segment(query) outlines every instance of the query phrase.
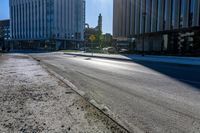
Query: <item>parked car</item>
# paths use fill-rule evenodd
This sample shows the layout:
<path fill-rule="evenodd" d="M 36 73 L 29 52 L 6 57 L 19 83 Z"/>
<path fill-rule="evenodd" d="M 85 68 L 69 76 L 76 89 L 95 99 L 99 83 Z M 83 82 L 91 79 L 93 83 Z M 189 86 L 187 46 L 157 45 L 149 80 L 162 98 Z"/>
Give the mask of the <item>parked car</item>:
<path fill-rule="evenodd" d="M 108 48 L 103 48 L 103 52 L 108 54 L 112 54 L 116 53 L 116 49 L 113 47 L 106 47 Z"/>
<path fill-rule="evenodd" d="M 126 53 L 130 51 L 127 49 L 121 49 L 120 48 L 119 53 Z"/>

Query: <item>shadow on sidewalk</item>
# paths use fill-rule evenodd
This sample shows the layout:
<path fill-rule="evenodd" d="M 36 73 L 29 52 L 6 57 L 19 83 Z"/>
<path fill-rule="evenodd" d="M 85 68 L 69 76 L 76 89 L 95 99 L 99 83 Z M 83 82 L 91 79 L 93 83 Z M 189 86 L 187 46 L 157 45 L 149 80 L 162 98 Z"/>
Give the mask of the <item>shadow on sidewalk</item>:
<path fill-rule="evenodd" d="M 136 60 L 138 61 L 132 61 L 143 66 L 151 69 L 158 72 L 168 76 L 176 80 L 194 87 L 200 90 L 200 66 L 190 65 L 177 64 L 165 63 L 149 61 L 140 61 Z M 123 55 L 124 56 L 131 59 L 129 56 Z"/>

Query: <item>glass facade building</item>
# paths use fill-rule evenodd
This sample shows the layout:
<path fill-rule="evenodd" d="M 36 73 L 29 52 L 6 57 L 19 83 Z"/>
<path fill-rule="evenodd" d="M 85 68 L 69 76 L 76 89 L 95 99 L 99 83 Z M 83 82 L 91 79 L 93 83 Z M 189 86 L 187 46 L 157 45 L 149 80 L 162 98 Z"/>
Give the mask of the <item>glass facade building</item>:
<path fill-rule="evenodd" d="M 85 16 L 85 0 L 10 0 L 10 11 L 11 23 L 10 21 L 11 27 L 11 38 L 14 40 L 50 40 L 48 39 L 83 41 L 84 39 Z"/>
<path fill-rule="evenodd" d="M 8 43 L 9 45 L 10 37 L 10 20 L 0 20 L 0 48 L 1 50 L 7 48 L 9 48 Z"/>
<path fill-rule="evenodd" d="M 0 40 L 10 40 L 10 20 L 0 20 Z"/>

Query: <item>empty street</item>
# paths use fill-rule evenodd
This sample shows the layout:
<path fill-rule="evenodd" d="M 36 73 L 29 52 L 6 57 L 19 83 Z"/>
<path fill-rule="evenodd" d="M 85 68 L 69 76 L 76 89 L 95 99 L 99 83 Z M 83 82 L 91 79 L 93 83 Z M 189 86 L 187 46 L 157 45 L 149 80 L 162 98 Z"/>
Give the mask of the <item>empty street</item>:
<path fill-rule="evenodd" d="M 116 116 L 131 133 L 137 130 L 143 132 L 159 133 L 163 132 L 176 133 L 182 132 L 189 133 L 196 133 L 200 132 L 200 77 L 199 79 L 200 71 L 199 66 L 194 66 L 170 64 L 147 62 L 127 62 L 93 58 L 73 56 L 65 55 L 61 53 L 57 53 L 53 54 L 35 54 L 32 56 L 50 69 L 69 81 L 79 89 L 84 92 L 85 92 L 88 99 L 95 100 L 98 104 L 106 106 L 109 111 L 113 113 L 113 116 Z"/>

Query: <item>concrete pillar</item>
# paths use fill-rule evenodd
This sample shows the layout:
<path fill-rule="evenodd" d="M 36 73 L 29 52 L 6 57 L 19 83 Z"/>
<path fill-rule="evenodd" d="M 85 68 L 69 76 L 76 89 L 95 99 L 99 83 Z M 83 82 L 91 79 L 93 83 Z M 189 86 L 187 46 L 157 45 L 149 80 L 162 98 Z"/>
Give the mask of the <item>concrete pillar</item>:
<path fill-rule="evenodd" d="M 144 31 L 144 20 L 143 20 L 143 14 L 145 12 L 147 13 L 147 11 L 146 11 L 146 5 L 148 4 L 146 2 L 148 2 L 146 0 L 141 0 L 141 2 L 140 5 L 142 6 L 140 7 L 140 14 L 139 14 L 139 18 L 138 19 L 140 19 L 140 24 L 139 24 L 139 27 L 140 27 L 140 34 L 143 34 Z M 146 19 L 147 17 L 146 16 L 145 21 L 147 22 L 147 19 Z M 145 24 L 145 30 L 146 30 L 146 24 Z M 149 12 L 148 13 L 149 13 Z M 147 16 L 147 15 L 146 15 Z"/>
<path fill-rule="evenodd" d="M 131 13 L 130 26 L 130 34 L 133 35 L 135 34 L 135 0 L 131 0 Z"/>
<path fill-rule="evenodd" d="M 130 34 L 130 21 L 131 11 L 130 13 L 131 9 L 130 11 L 131 5 L 131 0 L 126 0 L 126 25 L 125 23 L 126 27 L 126 32 L 125 36 L 128 37 Z"/>
<path fill-rule="evenodd" d="M 119 34 L 119 36 L 122 36 L 123 34 L 122 30 L 123 32 L 123 22 L 122 24 L 123 20 L 123 10 L 122 6 L 123 0 L 118 0 L 119 8 L 119 12 L 118 10 L 119 15 L 118 20 Z"/>
<path fill-rule="evenodd" d="M 184 12 L 183 23 L 183 27 L 186 28 L 188 27 L 189 21 L 189 0 L 182 0 L 186 3 L 183 4 L 185 5 L 184 8 Z"/>
<path fill-rule="evenodd" d="M 67 44 L 65 39 L 64 44 L 64 48 L 66 51 L 67 47 Z"/>
<path fill-rule="evenodd" d="M 21 2 L 20 3 L 19 7 L 20 5 L 20 39 L 23 39 L 24 29 L 23 16 L 23 9 L 22 11 L 23 6 Z"/>
<path fill-rule="evenodd" d="M 37 9 L 36 8 L 36 4 L 35 6 L 36 2 L 37 1 L 33 1 L 33 38 L 36 38 L 36 17 L 37 19 L 36 13 L 35 13 Z"/>
<path fill-rule="evenodd" d="M 30 14 L 29 19 L 29 31 L 30 39 L 34 38 L 33 37 L 33 28 L 31 27 L 33 27 L 32 23 L 33 25 L 33 20 L 32 19 L 33 15 L 32 14 L 32 9 L 31 11 L 32 7 L 32 2 L 33 1 L 29 2 L 29 6 L 28 11 L 29 9 L 29 16 Z"/>
<path fill-rule="evenodd" d="M 158 12 L 158 3 L 157 5 L 158 1 L 159 0 L 153 0 L 152 3 L 152 10 L 151 23 L 151 32 L 156 32 L 157 30 L 157 26 Z"/>
<path fill-rule="evenodd" d="M 122 17 L 123 15 L 122 22 L 122 36 L 125 36 L 126 34 L 126 18 L 127 20 L 126 15 L 127 3 L 126 5 L 127 1 L 128 0 L 121 0 L 123 1 L 122 4 Z"/>
<path fill-rule="evenodd" d="M 45 15 L 46 17 L 46 1 L 42 1 L 44 2 L 43 6 L 43 10 L 44 24 L 43 24 L 44 38 L 48 37 L 47 36 L 47 23 Z"/>
<path fill-rule="evenodd" d="M 170 30 L 171 29 L 171 25 L 172 19 L 171 20 L 172 16 L 171 17 L 172 13 L 172 5 L 171 7 L 172 3 L 171 4 L 172 1 L 171 0 L 167 0 L 166 4 L 168 5 L 165 5 L 166 9 L 166 14 L 165 18 L 166 16 L 165 30 Z"/>
<path fill-rule="evenodd" d="M 199 21 L 200 17 L 199 19 L 200 15 L 200 0 L 195 0 L 194 3 L 194 7 L 193 11 L 194 13 L 193 18 L 194 16 L 193 21 L 193 26 L 199 26 Z"/>
<path fill-rule="evenodd" d="M 40 20 L 40 11 L 39 7 L 40 9 L 39 4 L 39 0 L 36 1 L 37 9 L 36 7 L 37 12 L 37 16 L 35 17 L 37 17 L 36 22 L 37 20 L 36 29 L 37 33 L 36 31 L 36 37 L 39 38 L 40 37 L 39 33 L 40 35 L 39 27 L 40 23 L 39 18 Z"/>
<path fill-rule="evenodd" d="M 163 35 L 164 45 L 163 50 L 167 50 L 168 48 L 168 35 Z"/>
<path fill-rule="evenodd" d="M 56 50 L 60 50 L 59 49 L 61 46 L 61 41 L 56 41 Z"/>
<path fill-rule="evenodd" d="M 145 26 L 146 24 L 145 28 L 145 32 L 151 32 L 151 17 L 152 5 L 151 7 L 152 3 L 152 0 L 147 0 L 146 3 L 146 21 Z M 141 14 L 141 16 L 142 16 L 142 15 Z"/>
<path fill-rule="evenodd" d="M 158 28 L 157 26 L 158 31 L 162 31 L 163 30 L 163 26 L 164 14 L 164 1 L 162 0 L 158 0 L 158 7 L 159 5 L 158 10 Z"/>
<path fill-rule="evenodd" d="M 180 13 L 180 1 L 176 0 L 172 0 L 174 1 L 174 8 L 175 6 L 174 11 L 174 17 L 172 18 L 173 20 L 173 29 L 178 29 L 179 27 L 179 25 L 180 21 L 179 23 L 180 19 L 179 21 Z"/>
<path fill-rule="evenodd" d="M 140 10 L 141 0 L 136 0 L 136 5 L 135 18 L 138 18 L 136 19 L 135 20 L 135 34 L 140 34 Z"/>

